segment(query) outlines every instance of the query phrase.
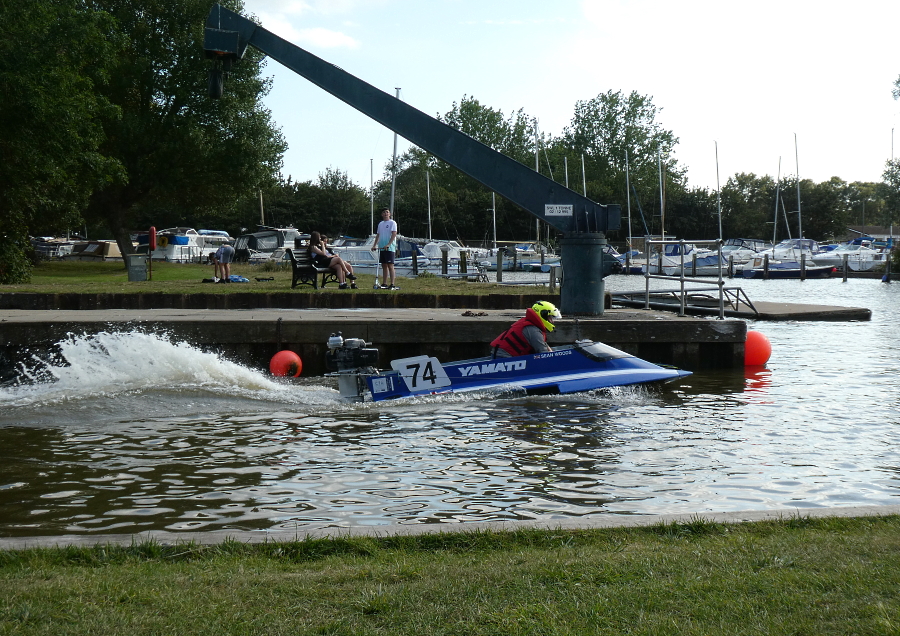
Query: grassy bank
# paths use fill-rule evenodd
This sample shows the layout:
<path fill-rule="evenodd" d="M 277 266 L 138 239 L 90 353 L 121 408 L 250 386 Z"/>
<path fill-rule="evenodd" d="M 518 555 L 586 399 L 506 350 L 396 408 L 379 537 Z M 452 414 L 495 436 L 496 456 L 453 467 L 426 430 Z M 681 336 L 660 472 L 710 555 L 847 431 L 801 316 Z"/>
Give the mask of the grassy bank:
<path fill-rule="evenodd" d="M 726 526 L 702 521 L 644 528 L 573 531 L 478 532 L 404 537 L 338 539 L 252 545 L 230 542 L 214 546 L 141 544 L 130 547 L 62 548 L 0 553 L 0 634 L 360 634 L 470 635 L 491 634 L 900 634 L 900 516 L 856 519 L 791 519 Z"/>
<path fill-rule="evenodd" d="M 73 293 L 159 293 L 173 294 L 206 293 L 224 294 L 233 293 L 265 293 L 290 290 L 292 276 L 290 266 L 268 266 L 237 264 L 232 265 L 232 273 L 249 279 L 249 283 L 223 285 L 202 282 L 213 277 L 213 267 L 208 265 L 156 262 L 152 263 L 152 281 L 129 282 L 124 264 L 120 262 L 56 261 L 44 261 L 34 269 L 30 283 L 17 285 L 0 285 L 0 292 Z M 523 287 L 445 279 L 430 274 L 414 278 L 399 277 L 397 282 L 403 293 L 427 294 L 521 294 Z M 291 291 L 295 293 L 354 293 L 353 290 L 338 290 L 335 284 L 317 291 L 308 286 L 301 286 Z M 375 276 L 361 274 L 358 281 L 359 291 L 372 291 Z"/>

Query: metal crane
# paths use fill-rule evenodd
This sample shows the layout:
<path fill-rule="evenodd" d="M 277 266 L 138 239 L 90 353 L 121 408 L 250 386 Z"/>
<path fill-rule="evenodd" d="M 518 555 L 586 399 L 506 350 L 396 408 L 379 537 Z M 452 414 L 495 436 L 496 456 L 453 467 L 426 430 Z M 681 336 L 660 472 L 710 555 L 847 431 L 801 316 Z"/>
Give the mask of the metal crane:
<path fill-rule="evenodd" d="M 223 90 L 223 73 L 242 59 L 248 46 L 252 46 L 431 154 L 451 165 L 555 228 L 563 234 L 560 244 L 563 273 L 560 308 L 565 315 L 602 315 L 604 305 L 604 277 L 610 273 L 617 262 L 604 252 L 606 233 L 620 228 L 621 210 L 618 204 L 601 205 L 565 187 L 442 122 L 268 31 L 241 15 L 215 3 L 207 19 L 204 42 L 205 57 L 215 61 L 210 77 L 210 96 L 221 97 Z"/>

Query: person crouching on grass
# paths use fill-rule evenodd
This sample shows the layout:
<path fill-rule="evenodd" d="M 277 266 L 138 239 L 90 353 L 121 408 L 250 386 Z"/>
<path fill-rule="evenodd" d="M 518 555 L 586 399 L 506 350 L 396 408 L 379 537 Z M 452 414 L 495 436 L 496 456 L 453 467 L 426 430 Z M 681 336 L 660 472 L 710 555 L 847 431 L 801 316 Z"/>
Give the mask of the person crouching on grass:
<path fill-rule="evenodd" d="M 327 242 L 318 231 L 312 231 L 310 237 L 308 251 L 310 258 L 316 267 L 331 269 L 336 274 L 339 284 L 339 289 L 356 289 L 358 288 L 355 282 L 356 277 L 349 263 L 333 253 L 327 246 Z M 351 281 L 350 285 L 347 284 L 346 279 Z"/>

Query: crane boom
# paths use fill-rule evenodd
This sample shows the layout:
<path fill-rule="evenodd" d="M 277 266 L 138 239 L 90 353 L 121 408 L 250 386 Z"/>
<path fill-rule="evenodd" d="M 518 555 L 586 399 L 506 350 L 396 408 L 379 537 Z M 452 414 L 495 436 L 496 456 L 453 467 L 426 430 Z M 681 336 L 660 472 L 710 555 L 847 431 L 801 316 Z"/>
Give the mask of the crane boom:
<path fill-rule="evenodd" d="M 620 229 L 621 209 L 618 204 L 599 204 L 463 133 L 270 32 L 239 14 L 215 3 L 207 19 L 204 40 L 205 57 L 221 62 L 226 70 L 243 58 L 248 45 L 255 48 L 431 154 L 456 168 L 563 233 L 561 241 L 563 268 L 567 273 L 562 286 L 562 311 L 570 313 L 603 314 L 603 290 L 602 277 L 609 273 L 601 248 L 606 244 L 605 233 Z M 219 69 L 211 74 L 210 91 L 214 97 L 221 95 L 222 77 Z M 577 273 L 577 280 L 565 280 Z"/>
<path fill-rule="evenodd" d="M 497 151 L 324 60 L 264 29 L 248 19 L 217 4 L 213 8 L 207 21 L 205 47 L 208 56 L 238 61 L 250 45 L 421 148 L 458 169 L 562 232 L 584 231 L 601 232 L 620 229 L 620 206 L 600 205 L 538 173 L 521 163 Z"/>

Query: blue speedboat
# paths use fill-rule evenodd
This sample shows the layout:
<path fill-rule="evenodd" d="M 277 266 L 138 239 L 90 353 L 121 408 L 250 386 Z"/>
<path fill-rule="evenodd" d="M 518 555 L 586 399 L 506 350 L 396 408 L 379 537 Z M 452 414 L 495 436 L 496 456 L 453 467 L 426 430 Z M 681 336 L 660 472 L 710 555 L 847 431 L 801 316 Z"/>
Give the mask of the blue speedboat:
<path fill-rule="evenodd" d="M 691 375 L 688 371 L 656 365 L 604 344 L 586 340 L 556 348 L 550 352 L 503 358 L 486 357 L 442 364 L 436 357 L 419 356 L 391 361 L 391 371 L 378 372 L 371 365 L 377 364 L 377 350 L 365 347 L 365 343 L 358 339 L 343 340 L 338 334 L 330 338 L 326 363 L 338 378 L 342 397 L 377 401 L 440 393 L 521 390 L 529 394 L 565 394 L 610 387 L 671 381 Z"/>

